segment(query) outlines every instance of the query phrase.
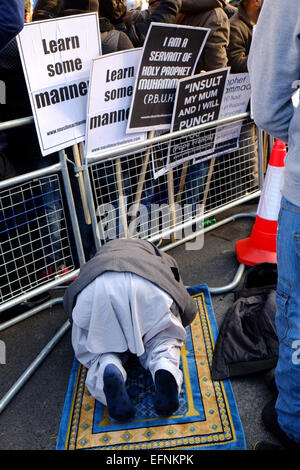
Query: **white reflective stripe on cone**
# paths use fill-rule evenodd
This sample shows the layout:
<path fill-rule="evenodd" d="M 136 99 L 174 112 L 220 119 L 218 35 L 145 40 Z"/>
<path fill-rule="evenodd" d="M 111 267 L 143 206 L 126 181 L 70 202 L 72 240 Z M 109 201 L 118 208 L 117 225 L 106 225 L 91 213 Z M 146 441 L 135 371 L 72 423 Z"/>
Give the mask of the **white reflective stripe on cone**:
<path fill-rule="evenodd" d="M 263 219 L 276 221 L 278 219 L 278 215 L 280 207 L 281 197 L 281 191 L 283 183 L 284 167 L 275 167 L 269 164 L 267 171 L 261 195 L 257 211 L 257 215 Z"/>

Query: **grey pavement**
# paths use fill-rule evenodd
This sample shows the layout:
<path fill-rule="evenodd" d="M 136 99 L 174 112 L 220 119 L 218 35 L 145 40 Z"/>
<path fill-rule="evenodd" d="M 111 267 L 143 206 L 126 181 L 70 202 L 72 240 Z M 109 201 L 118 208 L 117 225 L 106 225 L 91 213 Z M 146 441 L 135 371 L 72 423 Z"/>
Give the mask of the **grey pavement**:
<path fill-rule="evenodd" d="M 70 373 L 73 360 L 73 353 L 70 338 L 70 329 L 63 337 L 38 368 L 29 380 L 0 414 L 0 450 L 54 450 Z M 185 285 L 206 284 L 211 288 L 225 286 L 231 282 L 239 265 L 235 252 L 235 242 L 250 235 L 254 219 L 250 218 L 238 219 L 207 233 L 204 238 L 204 248 L 198 251 L 186 250 L 184 244 L 174 248 L 169 252 L 178 262 Z M 60 303 L 0 333 L 0 338 L 6 345 L 6 364 L 0 364 L 0 398 L 5 394 L 65 322 L 67 318 Z M 275 439 L 266 431 L 261 421 L 261 412 L 263 407 L 273 397 L 264 380 L 264 374 L 260 373 L 231 379 L 233 388 L 244 430 L 248 450 L 251 450 L 257 441 L 262 440 L 277 443 Z M 220 326 L 227 310 L 232 304 L 234 299 L 233 292 L 224 294 L 212 295 L 212 299 L 216 321 Z M 233 209 L 228 214 L 256 211 L 256 204 L 247 203 Z M 61 287 L 50 292 L 52 297 L 61 297 L 64 291 Z M 222 214 L 217 220 L 224 218 L 226 214 Z"/>

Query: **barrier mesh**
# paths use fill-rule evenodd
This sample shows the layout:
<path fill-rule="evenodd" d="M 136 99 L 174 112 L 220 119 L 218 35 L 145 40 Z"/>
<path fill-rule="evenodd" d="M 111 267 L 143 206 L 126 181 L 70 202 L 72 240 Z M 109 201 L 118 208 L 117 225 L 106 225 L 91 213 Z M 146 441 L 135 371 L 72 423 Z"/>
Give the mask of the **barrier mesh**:
<path fill-rule="evenodd" d="M 55 279 L 74 269 L 74 264 L 69 236 L 60 183 L 58 175 L 50 175 L 4 189 L 0 191 L 0 304 L 7 301 Z"/>
<path fill-rule="evenodd" d="M 146 238 L 158 237 L 163 234 L 163 238 L 170 237 L 171 232 L 178 228 L 177 237 L 185 237 L 179 230 L 186 222 L 196 220 L 199 216 L 229 204 L 258 190 L 258 147 L 255 124 L 248 118 L 213 128 L 207 130 L 193 131 L 183 137 L 176 137 L 156 143 L 141 150 L 105 161 L 99 161 L 88 164 L 99 237 L 102 243 L 114 238 L 128 236 Z M 212 151 L 212 143 L 215 139 L 216 145 Z"/>

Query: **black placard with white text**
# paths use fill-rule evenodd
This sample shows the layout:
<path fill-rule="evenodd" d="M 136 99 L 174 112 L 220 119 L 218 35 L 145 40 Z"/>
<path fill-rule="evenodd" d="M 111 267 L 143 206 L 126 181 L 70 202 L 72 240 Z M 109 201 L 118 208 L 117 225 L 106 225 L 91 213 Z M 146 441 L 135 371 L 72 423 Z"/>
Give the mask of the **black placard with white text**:
<path fill-rule="evenodd" d="M 188 77 L 193 74 L 210 30 L 203 28 L 155 23 L 151 23 L 144 45 L 137 78 L 135 84 L 134 94 L 130 110 L 127 132 L 169 129 L 171 121 L 175 96 L 178 80 L 183 77 Z"/>
<path fill-rule="evenodd" d="M 171 132 L 192 128 L 199 125 L 204 124 L 218 120 L 220 112 L 225 85 L 230 68 L 225 68 L 209 72 L 203 73 L 187 79 L 180 80 L 177 90 L 172 121 Z M 168 165 L 178 164 L 196 157 L 207 155 L 213 151 L 215 143 L 216 128 L 199 132 L 199 135 L 192 134 L 181 139 L 170 145 Z"/>

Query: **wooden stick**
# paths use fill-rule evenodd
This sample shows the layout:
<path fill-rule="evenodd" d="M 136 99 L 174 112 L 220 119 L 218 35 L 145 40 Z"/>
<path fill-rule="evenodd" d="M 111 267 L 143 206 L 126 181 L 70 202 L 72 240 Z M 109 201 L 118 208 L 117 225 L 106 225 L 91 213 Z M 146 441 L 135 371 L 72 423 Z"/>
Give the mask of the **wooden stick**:
<path fill-rule="evenodd" d="M 211 180 L 215 162 L 216 158 L 217 157 L 213 157 L 210 162 L 210 165 L 208 173 L 205 187 L 204 191 L 203 200 L 202 200 L 200 213 L 203 214 L 205 210 L 206 202 L 208 194 L 210 187 Z"/>
<path fill-rule="evenodd" d="M 175 206 L 174 187 L 173 170 L 174 169 L 170 168 L 167 174 L 168 186 L 168 197 L 170 210 L 171 226 L 172 228 L 176 226 L 176 213 Z M 176 241 L 176 234 L 175 232 L 171 234 L 171 241 Z"/>
<path fill-rule="evenodd" d="M 131 216 L 131 220 L 129 228 L 129 236 L 131 237 L 133 234 L 135 227 L 136 223 L 136 219 L 139 207 L 143 189 L 145 179 L 146 175 L 146 172 L 150 157 L 151 146 L 148 146 L 144 157 L 144 161 L 141 170 L 139 178 L 137 191 L 136 193 L 135 202 L 133 206 L 133 213 Z M 150 131 L 148 135 L 148 139 L 150 139 L 154 137 L 154 131 Z"/>
<path fill-rule="evenodd" d="M 82 170 L 78 172 L 78 180 L 80 192 L 86 224 L 90 225 L 91 223 L 91 218 L 86 195 L 84 181 Z M 77 167 L 81 167 L 82 165 L 82 160 L 77 143 L 72 146 L 73 155 L 74 157 L 74 161 Z"/>
<path fill-rule="evenodd" d="M 183 163 L 183 164 L 179 185 L 179 187 L 176 198 L 176 204 L 180 204 L 182 196 L 184 189 L 185 182 L 189 164 L 189 160 Z M 174 199 L 170 193 L 171 192 L 171 188 L 175 188 L 174 187 L 173 180 L 173 168 L 172 170 L 172 177 L 170 177 L 168 172 L 168 183 L 169 199 L 173 200 Z M 176 222 L 176 213 L 174 208 L 173 211 L 171 206 L 171 218 L 172 226 L 175 226 Z M 172 233 L 171 236 L 171 241 L 176 241 L 176 233 Z M 169 178 L 172 178 L 172 183 L 170 180 L 169 182 Z"/>
<path fill-rule="evenodd" d="M 176 203 L 180 203 L 182 195 L 184 188 L 185 182 L 189 164 L 189 161 L 185 161 L 187 162 L 184 162 L 180 179 L 179 188 L 176 199 Z"/>
<path fill-rule="evenodd" d="M 120 158 L 117 158 L 115 162 L 117 179 L 117 183 L 119 196 L 119 208 L 121 216 L 123 223 L 125 233 L 125 237 L 128 238 L 128 227 L 127 223 L 126 206 L 124 202 L 123 184 L 122 177 L 122 173 L 121 162 Z"/>

